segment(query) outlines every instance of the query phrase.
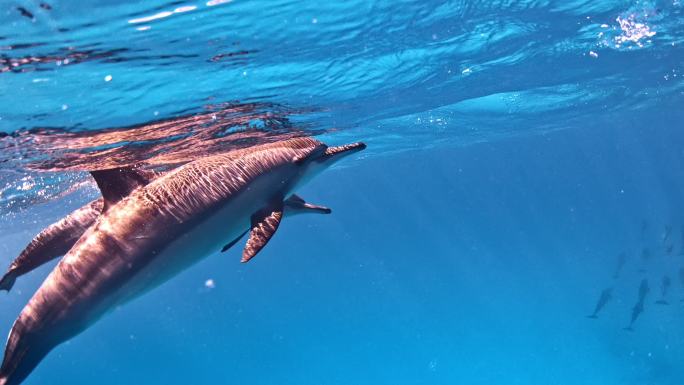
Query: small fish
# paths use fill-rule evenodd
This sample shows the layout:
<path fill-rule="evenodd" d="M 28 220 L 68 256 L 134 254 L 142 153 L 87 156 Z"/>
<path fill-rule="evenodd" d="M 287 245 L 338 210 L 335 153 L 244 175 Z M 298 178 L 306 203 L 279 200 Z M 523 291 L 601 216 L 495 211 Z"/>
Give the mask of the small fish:
<path fill-rule="evenodd" d="M 669 276 L 665 275 L 662 279 L 661 286 L 661 298 L 654 303 L 662 305 L 667 305 L 668 303 L 666 299 L 667 293 L 671 285 L 671 282 Z"/>
<path fill-rule="evenodd" d="M 594 319 L 598 318 L 598 314 L 603 307 L 612 299 L 612 287 L 611 287 L 604 289 L 601 293 L 594 310 L 592 314 L 586 317 Z"/>

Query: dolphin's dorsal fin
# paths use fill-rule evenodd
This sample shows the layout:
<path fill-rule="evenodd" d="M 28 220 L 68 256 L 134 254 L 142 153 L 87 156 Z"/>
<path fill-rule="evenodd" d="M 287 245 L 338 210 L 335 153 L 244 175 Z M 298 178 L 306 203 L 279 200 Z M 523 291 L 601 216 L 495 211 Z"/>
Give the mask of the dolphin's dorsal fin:
<path fill-rule="evenodd" d="M 104 199 L 103 212 L 118 201 L 127 196 L 135 189 L 141 186 L 147 185 L 157 174 L 153 172 L 129 167 L 117 168 L 91 171 L 90 173 L 96 182 Z"/>
<path fill-rule="evenodd" d="M 295 193 L 283 202 L 285 206 L 288 211 L 288 216 L 291 213 L 295 214 L 298 213 L 312 213 L 329 214 L 333 211 L 329 208 L 324 206 L 307 203 L 304 199 L 297 195 Z"/>
<path fill-rule="evenodd" d="M 252 215 L 251 222 L 252 224 L 248 240 L 243 251 L 242 263 L 248 262 L 252 258 L 267 244 L 276 231 L 283 216 L 283 206 L 281 202 L 275 207 L 264 209 Z"/>

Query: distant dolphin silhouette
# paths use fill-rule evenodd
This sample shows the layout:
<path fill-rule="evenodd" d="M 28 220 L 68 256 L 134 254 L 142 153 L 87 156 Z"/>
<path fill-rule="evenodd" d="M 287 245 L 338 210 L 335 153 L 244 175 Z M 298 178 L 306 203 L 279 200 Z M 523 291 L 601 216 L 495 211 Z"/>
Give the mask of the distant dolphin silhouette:
<path fill-rule="evenodd" d="M 670 256 L 672 253 L 674 248 L 674 244 L 670 243 L 665 248 L 666 255 Z"/>
<path fill-rule="evenodd" d="M 640 284 L 638 294 L 638 298 L 637 302 L 633 308 L 630 322 L 628 326 L 624 329 L 629 331 L 633 331 L 633 327 L 634 323 L 642 312 L 643 312 L 645 299 L 650 290 L 647 279 L 643 279 Z"/>
<path fill-rule="evenodd" d="M 679 277 L 681 285 L 684 286 L 684 267 L 681 267 L 679 270 Z M 683 299 L 679 301 L 682 302 L 684 302 L 684 299 Z"/>
<path fill-rule="evenodd" d="M 646 295 L 650 292 L 650 288 L 647 279 L 643 279 L 640 284 L 638 294 L 638 301 L 643 302 L 645 299 Z"/>
<path fill-rule="evenodd" d="M 643 240 L 645 240 L 647 231 L 649 226 L 648 227 L 648 222 L 644 219 L 641 224 L 641 230 L 640 232 L 642 241 Z"/>
<path fill-rule="evenodd" d="M 666 243 L 670 236 L 673 229 L 674 228 L 670 225 L 665 225 L 665 231 L 662 240 L 663 245 L 665 243 Z"/>
<path fill-rule="evenodd" d="M 630 331 L 634 331 L 633 326 L 635 322 L 644 309 L 644 302 L 642 301 L 638 301 L 633 308 L 632 311 L 630 322 L 628 326 L 623 329 L 625 330 Z"/>
<path fill-rule="evenodd" d="M 102 214 L 74 245 L 59 263 L 31 299 L 15 322 L 9 335 L 0 372 L 0 385 L 16 385 L 23 381 L 46 355 L 57 345 L 77 335 L 112 309 L 158 286 L 183 270 L 238 238 L 249 228 L 249 238 L 242 254 L 242 262 L 248 262 L 267 244 L 278 228 L 292 191 L 344 156 L 366 148 L 362 142 L 331 148 L 312 138 L 297 138 L 203 158 L 184 165 L 150 182 L 129 169 L 99 170 L 91 173 L 99 186 L 104 200 Z M 311 212 L 324 212 L 329 210 L 315 206 Z M 307 207 L 299 202 L 299 211 Z"/>
<path fill-rule="evenodd" d="M 612 287 L 604 289 L 601 293 L 600 296 L 597 302 L 594 310 L 592 314 L 586 317 L 594 319 L 598 318 L 598 314 L 603 307 L 612 299 Z"/>
<path fill-rule="evenodd" d="M 627 260 L 627 254 L 624 252 L 622 252 L 618 255 L 616 267 L 615 271 L 612 277 L 616 279 L 620 277 L 619 276 Z"/>
<path fill-rule="evenodd" d="M 665 275 L 662 279 L 661 286 L 661 298 L 655 302 L 656 304 L 667 305 L 668 303 L 666 299 L 666 296 L 669 289 L 671 285 L 671 282 L 669 276 Z"/>
<path fill-rule="evenodd" d="M 641 253 L 641 257 L 642 267 L 637 271 L 641 272 L 645 272 L 646 270 L 645 268 L 647 264 L 651 257 L 651 254 L 649 249 L 647 248 L 643 248 Z"/>

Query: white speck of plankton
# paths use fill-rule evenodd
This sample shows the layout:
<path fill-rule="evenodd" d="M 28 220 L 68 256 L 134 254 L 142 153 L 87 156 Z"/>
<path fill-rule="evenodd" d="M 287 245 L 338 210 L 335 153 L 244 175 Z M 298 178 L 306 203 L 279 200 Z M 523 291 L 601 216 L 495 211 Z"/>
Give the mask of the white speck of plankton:
<path fill-rule="evenodd" d="M 207 279 L 205 282 L 205 287 L 209 289 L 211 289 L 215 288 L 215 283 L 213 279 Z"/>
<path fill-rule="evenodd" d="M 463 70 L 462 69 L 462 74 L 464 74 L 464 75 L 472 73 L 472 72 L 471 68 L 467 68 Z"/>
<path fill-rule="evenodd" d="M 107 75 L 104 77 L 104 81 L 106 82 L 110 82 L 113 79 L 112 75 Z"/>
<path fill-rule="evenodd" d="M 312 21 L 313 24 L 317 24 L 318 23 L 318 19 L 317 18 L 313 18 Z"/>
<path fill-rule="evenodd" d="M 68 109 L 68 105 L 67 104 L 63 104 L 61 107 L 61 108 L 63 111 Z"/>
<path fill-rule="evenodd" d="M 598 58 L 599 55 L 597 55 L 599 54 L 593 51 L 591 51 L 590 50 L 589 55 L 594 58 Z"/>

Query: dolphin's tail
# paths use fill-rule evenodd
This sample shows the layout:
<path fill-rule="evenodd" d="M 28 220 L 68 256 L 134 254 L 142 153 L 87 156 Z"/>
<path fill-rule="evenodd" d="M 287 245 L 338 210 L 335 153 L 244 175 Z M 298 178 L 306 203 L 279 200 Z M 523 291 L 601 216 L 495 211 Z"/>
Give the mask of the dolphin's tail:
<path fill-rule="evenodd" d="M 26 325 L 22 316 L 15 322 L 9 335 L 2 364 L 0 367 L 0 385 L 18 385 L 27 377 L 52 348 L 50 344 L 49 340 L 41 338 L 36 334 L 32 333 Z"/>

